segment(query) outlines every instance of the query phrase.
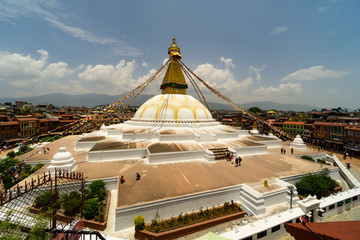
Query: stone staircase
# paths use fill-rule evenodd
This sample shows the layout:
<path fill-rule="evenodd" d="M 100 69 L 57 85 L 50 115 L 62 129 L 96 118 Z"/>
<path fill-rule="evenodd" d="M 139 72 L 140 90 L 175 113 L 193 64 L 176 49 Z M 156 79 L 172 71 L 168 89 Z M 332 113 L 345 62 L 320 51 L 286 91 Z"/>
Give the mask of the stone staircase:
<path fill-rule="evenodd" d="M 209 148 L 211 149 L 207 149 L 214 153 L 215 159 L 213 160 L 226 160 L 227 158 L 227 153 L 231 153 L 228 148 Z"/>

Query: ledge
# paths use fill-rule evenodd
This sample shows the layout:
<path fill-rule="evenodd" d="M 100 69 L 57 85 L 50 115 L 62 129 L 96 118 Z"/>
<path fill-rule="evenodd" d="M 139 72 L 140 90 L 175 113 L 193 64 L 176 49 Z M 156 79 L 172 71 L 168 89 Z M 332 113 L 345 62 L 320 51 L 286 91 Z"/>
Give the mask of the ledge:
<path fill-rule="evenodd" d="M 143 240 L 147 239 L 158 240 L 167 240 L 179 238 L 188 235 L 208 228 L 219 224 L 243 217 L 246 213 L 247 212 L 243 211 L 241 212 L 235 213 L 230 215 L 219 217 L 214 219 L 201 222 L 189 225 L 171 230 L 159 233 L 157 233 L 135 229 L 135 238 Z"/>

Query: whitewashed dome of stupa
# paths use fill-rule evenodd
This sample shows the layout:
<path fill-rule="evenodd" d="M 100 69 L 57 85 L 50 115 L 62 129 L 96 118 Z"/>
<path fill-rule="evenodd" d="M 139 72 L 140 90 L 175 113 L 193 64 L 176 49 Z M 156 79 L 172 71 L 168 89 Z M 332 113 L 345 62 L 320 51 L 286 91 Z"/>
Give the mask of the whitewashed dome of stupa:
<path fill-rule="evenodd" d="M 50 162 L 50 166 L 47 167 L 47 171 L 51 172 L 51 173 L 55 172 L 55 169 L 60 169 L 65 170 L 72 171 L 76 164 L 73 157 L 71 153 L 67 151 L 66 147 L 60 147 L 57 153 L 55 154 Z"/>
<path fill-rule="evenodd" d="M 193 97 L 189 95 L 179 94 L 161 94 L 153 97 L 144 103 L 137 111 L 132 119 L 136 121 L 142 120 L 143 121 L 163 121 L 167 122 L 171 121 L 182 122 L 211 122 L 215 121 L 212 116 L 209 110 L 200 102 Z"/>

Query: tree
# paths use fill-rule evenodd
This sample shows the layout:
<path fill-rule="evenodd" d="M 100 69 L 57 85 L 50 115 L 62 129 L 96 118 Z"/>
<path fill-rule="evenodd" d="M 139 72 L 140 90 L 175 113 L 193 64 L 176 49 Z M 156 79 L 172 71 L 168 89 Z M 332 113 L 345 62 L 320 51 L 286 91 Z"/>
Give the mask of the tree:
<path fill-rule="evenodd" d="M 85 219 L 90 220 L 94 218 L 94 217 L 98 215 L 99 211 L 99 205 L 100 207 L 99 200 L 97 198 L 93 198 L 86 201 L 84 209 L 85 209 L 84 214 Z"/>
<path fill-rule="evenodd" d="M 96 198 L 98 198 L 100 202 L 101 201 L 104 200 L 106 195 L 106 190 L 104 181 L 100 180 L 95 180 L 97 181 L 92 182 L 89 186 L 90 193 L 87 195 L 87 199 Z"/>
<path fill-rule="evenodd" d="M 72 191 L 69 195 L 65 194 L 62 196 L 63 200 L 63 202 L 64 214 L 68 216 L 74 216 L 79 213 L 80 213 L 81 202 L 81 198 L 80 194 L 76 191 Z"/>
<path fill-rule="evenodd" d="M 48 239 L 48 235 L 50 235 L 44 230 L 49 227 L 49 220 L 44 217 L 44 216 L 40 214 L 41 215 L 37 216 L 35 223 L 29 232 L 29 240 L 39 240 Z"/>
<path fill-rule="evenodd" d="M 336 187 L 338 186 L 338 185 L 335 180 L 334 180 L 328 176 L 328 169 L 324 169 L 324 170 L 316 174 L 314 174 L 310 173 L 303 177 L 295 184 L 298 192 L 301 195 L 315 195 L 319 198 L 325 196 Z"/>
<path fill-rule="evenodd" d="M 261 113 L 263 110 L 257 107 L 252 107 L 248 109 L 250 112 L 255 113 Z"/>

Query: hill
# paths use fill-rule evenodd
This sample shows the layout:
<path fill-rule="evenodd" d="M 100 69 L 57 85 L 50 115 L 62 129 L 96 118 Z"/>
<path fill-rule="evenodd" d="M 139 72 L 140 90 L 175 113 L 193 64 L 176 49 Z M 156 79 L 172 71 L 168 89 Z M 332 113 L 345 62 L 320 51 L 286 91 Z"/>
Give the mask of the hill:
<path fill-rule="evenodd" d="M 9 98 L 0 98 L 0 103 L 9 102 L 13 103 L 18 100 L 26 101 L 35 105 L 42 104 L 52 104 L 55 106 L 78 106 L 93 107 L 99 105 L 104 105 L 111 104 L 126 94 L 113 96 L 105 94 L 90 94 L 72 95 L 60 93 L 55 93 L 53 94 L 49 94 L 38 96 L 31 97 Z M 239 105 L 247 109 L 251 107 L 258 107 L 262 109 L 267 110 L 273 109 L 283 111 L 310 111 L 313 109 L 321 109 L 318 107 L 310 106 L 299 104 L 285 104 L 266 101 L 261 102 L 253 102 L 241 104 Z M 132 103 L 131 105 L 140 106 L 154 95 L 139 95 Z M 227 104 L 208 102 L 210 108 L 216 110 L 220 109 L 231 110 L 234 108 Z"/>

